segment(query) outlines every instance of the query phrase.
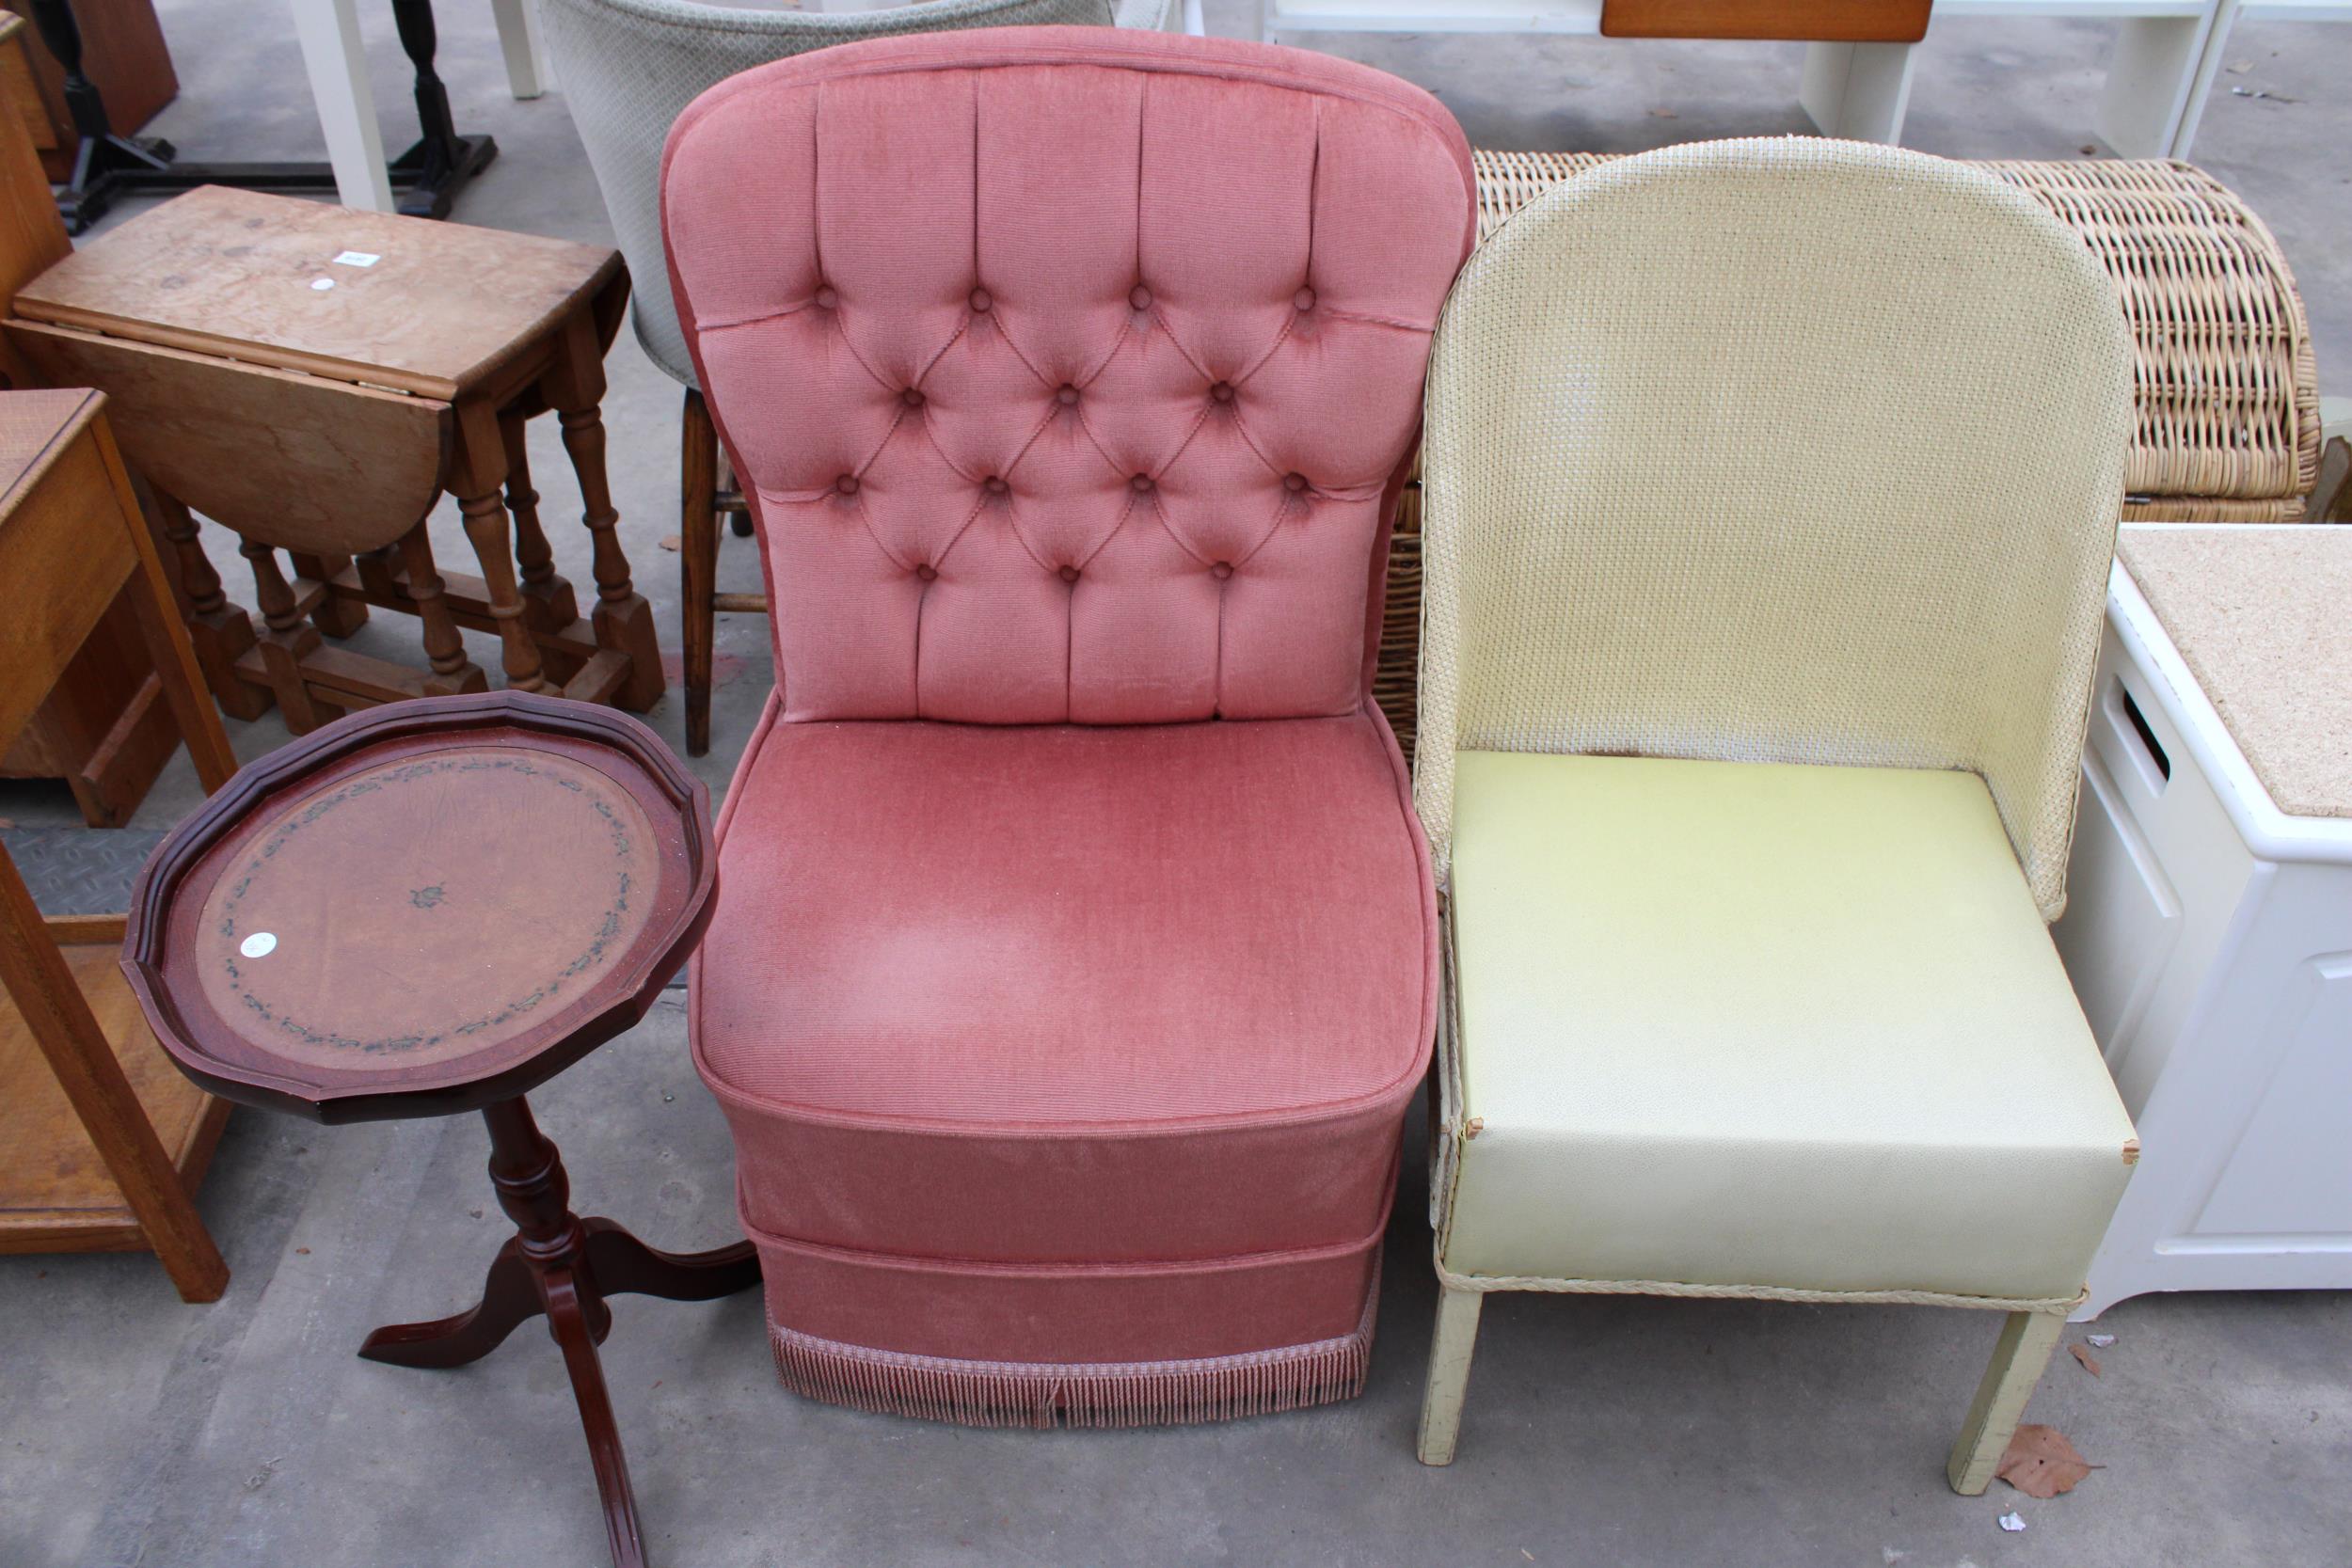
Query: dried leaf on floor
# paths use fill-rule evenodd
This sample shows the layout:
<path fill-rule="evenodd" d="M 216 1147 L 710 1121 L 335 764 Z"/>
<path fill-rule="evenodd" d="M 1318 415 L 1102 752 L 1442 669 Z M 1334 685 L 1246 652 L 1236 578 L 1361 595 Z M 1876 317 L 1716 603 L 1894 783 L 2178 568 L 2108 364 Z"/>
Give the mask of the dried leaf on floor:
<path fill-rule="evenodd" d="M 2058 1429 L 2040 1423 L 2020 1424 L 1994 1474 L 2015 1489 L 2036 1498 L 2049 1498 L 2069 1492 L 2093 1470 L 2102 1467 L 2087 1462 Z"/>
<path fill-rule="evenodd" d="M 1670 108 L 1659 107 L 1653 107 L 1647 111 L 1651 117 L 1667 119 L 1678 119 L 1677 113 Z"/>
<path fill-rule="evenodd" d="M 673 533 L 661 537 L 658 542 L 659 547 L 663 550 L 675 553 L 682 548 L 682 538 L 680 534 Z"/>
<path fill-rule="evenodd" d="M 2094 1377 L 2100 1376 L 2102 1371 L 2101 1363 L 2082 1345 L 2069 1346 L 2071 1354 L 2087 1371 Z"/>

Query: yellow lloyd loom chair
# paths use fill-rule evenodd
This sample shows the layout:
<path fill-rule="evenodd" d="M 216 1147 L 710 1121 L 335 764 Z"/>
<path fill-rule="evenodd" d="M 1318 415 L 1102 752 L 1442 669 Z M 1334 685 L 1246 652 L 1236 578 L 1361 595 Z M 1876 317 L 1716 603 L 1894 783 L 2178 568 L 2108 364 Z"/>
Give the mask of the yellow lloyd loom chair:
<path fill-rule="evenodd" d="M 1947 1305 L 2009 1315 L 1947 1472 L 1961 1493 L 1984 1491 L 2058 1334 L 2137 1153 L 2134 1133 L 2045 930 L 2061 908 L 2081 746 L 2133 420 L 2132 342 L 2109 281 L 2075 237 L 2018 191 L 1969 166 L 1865 144 L 1790 140 L 1692 145 L 1625 160 L 1549 191 L 1491 236 L 1458 280 L 1433 349 L 1424 453 L 1424 610 L 1416 794 L 1446 900 L 1450 955 L 1432 1199 L 1442 1294 L 1419 1445 L 1426 1464 L 1452 1460 L 1483 1294 L 1506 1290 Z"/>

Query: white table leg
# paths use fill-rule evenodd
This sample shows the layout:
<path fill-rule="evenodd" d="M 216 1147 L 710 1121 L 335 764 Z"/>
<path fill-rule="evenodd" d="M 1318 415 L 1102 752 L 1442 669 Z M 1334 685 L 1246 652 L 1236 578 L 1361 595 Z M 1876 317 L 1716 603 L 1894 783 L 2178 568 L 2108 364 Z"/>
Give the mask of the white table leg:
<path fill-rule="evenodd" d="M 1800 96 L 1803 107 L 1824 135 L 1888 144 L 1899 142 L 1914 70 L 1914 47 L 1906 43 L 1808 43 Z"/>
<path fill-rule="evenodd" d="M 306 68 L 342 203 L 354 208 L 389 213 L 395 209 L 359 32 L 355 0 L 290 0 Z"/>
<path fill-rule="evenodd" d="M 517 100 L 536 99 L 544 94 L 549 75 L 532 0 L 490 0 L 509 80 L 511 95 Z"/>
<path fill-rule="evenodd" d="M 1203 0 L 1184 0 L 1183 14 L 1184 32 L 1192 37 L 1206 37 L 1205 20 Z"/>
<path fill-rule="evenodd" d="M 2180 18 L 2140 18 L 2122 23 L 2110 61 L 2097 119 L 2099 133 L 2114 151 L 2126 158 L 2185 157 L 2216 72 L 2239 0 L 2219 0 L 2200 16 Z"/>

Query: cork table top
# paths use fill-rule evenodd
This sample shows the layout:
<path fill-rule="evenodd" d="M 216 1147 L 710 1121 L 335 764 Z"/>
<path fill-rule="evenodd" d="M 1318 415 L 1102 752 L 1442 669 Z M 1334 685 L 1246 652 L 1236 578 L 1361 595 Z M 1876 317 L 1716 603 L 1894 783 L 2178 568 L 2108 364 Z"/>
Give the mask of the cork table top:
<path fill-rule="evenodd" d="M 502 693 L 397 705 L 345 719 L 251 768 L 157 850 L 136 895 L 125 965 L 182 1067 L 226 1096 L 341 1119 L 465 1109 L 530 1087 L 637 1019 L 700 934 L 712 882 L 706 797 L 653 737 L 631 721 L 582 705 Z"/>
<path fill-rule="evenodd" d="M 2120 532 L 2118 555 L 2278 809 L 2295 816 L 2352 817 L 2352 627 L 2344 608 L 2352 602 L 2352 527 L 2224 524 L 2208 526 L 2127 525 Z"/>

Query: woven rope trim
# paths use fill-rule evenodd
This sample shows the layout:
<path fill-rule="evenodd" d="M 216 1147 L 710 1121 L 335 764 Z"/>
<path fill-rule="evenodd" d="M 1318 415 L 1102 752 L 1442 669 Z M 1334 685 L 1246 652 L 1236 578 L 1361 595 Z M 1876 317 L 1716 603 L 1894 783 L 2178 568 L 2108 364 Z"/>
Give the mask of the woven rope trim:
<path fill-rule="evenodd" d="M 1445 1289 L 1480 1292 L 1517 1291 L 1587 1294 L 1634 1294 L 1699 1299 L 1732 1299 L 1819 1304 L 1881 1304 L 1933 1306 L 2013 1312 L 2069 1313 L 2088 1299 L 2088 1289 L 2069 1298 L 2000 1298 L 1926 1291 L 1828 1291 L 1768 1286 L 1727 1286 L 1653 1281 L 1614 1281 L 1454 1275 L 1438 1257 L 1435 1261 L 1436 1274 Z"/>

